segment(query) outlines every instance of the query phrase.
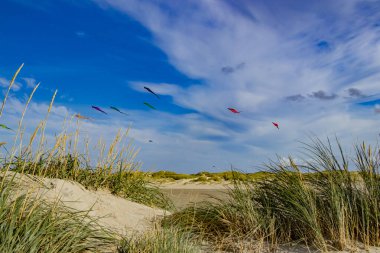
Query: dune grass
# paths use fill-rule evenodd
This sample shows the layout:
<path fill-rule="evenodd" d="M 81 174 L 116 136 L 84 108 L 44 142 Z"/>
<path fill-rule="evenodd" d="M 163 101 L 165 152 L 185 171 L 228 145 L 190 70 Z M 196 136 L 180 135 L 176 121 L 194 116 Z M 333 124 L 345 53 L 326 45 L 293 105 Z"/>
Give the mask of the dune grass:
<path fill-rule="evenodd" d="M 190 229 L 200 237 L 212 241 L 219 248 L 230 248 L 238 242 L 244 242 L 252 245 L 264 242 L 272 247 L 283 244 L 292 243 L 300 243 L 326 251 L 330 249 L 340 250 L 354 247 L 359 243 L 369 246 L 380 246 L 380 177 L 379 172 L 380 162 L 378 149 L 367 146 L 363 143 L 355 146 L 356 151 L 354 157 L 349 158 L 344 154 L 343 149 L 337 140 L 337 153 L 330 142 L 324 143 L 316 138 L 311 144 L 305 144 L 305 151 L 308 157 L 302 165 L 297 165 L 291 157 L 286 165 L 282 160 L 265 165 L 270 176 L 259 180 L 249 181 L 234 180 L 235 186 L 229 190 L 229 199 L 213 203 L 207 203 L 188 208 L 172 215 L 165 220 L 162 225 L 173 224 L 183 228 Z M 353 174 L 352 169 L 357 170 Z"/>
<path fill-rule="evenodd" d="M 135 252 L 144 253 L 196 253 L 201 252 L 200 242 L 196 241 L 193 237 L 191 233 L 181 231 L 175 228 L 171 227 L 172 228 L 158 228 L 154 230 L 147 232 L 143 234 L 139 234 L 132 237 L 126 238 L 122 240 L 118 249 L 119 253 Z"/>
<path fill-rule="evenodd" d="M 192 174 L 177 173 L 170 171 L 159 171 L 151 173 L 147 173 L 148 177 L 154 180 L 165 180 L 163 179 L 176 180 L 189 179 L 193 182 L 202 182 L 206 183 L 211 182 L 223 182 L 221 181 L 231 182 L 235 180 L 246 181 L 257 180 L 261 178 L 270 176 L 270 174 L 265 172 L 245 173 L 234 170 L 229 171 L 219 172 L 211 172 L 203 171 L 198 173 Z"/>
<path fill-rule="evenodd" d="M 28 193 L 22 193 L 17 191 L 18 187 L 16 181 L 10 180 L 6 182 L 3 177 L 0 189 L 0 252 L 8 253 L 19 252 L 82 252 L 86 251 L 95 252 L 110 252 L 115 246 L 117 242 L 113 234 L 109 231 L 99 226 L 96 220 L 89 217 L 87 212 L 80 212 L 61 206 L 58 202 L 54 204 L 48 204 L 41 199 Z"/>

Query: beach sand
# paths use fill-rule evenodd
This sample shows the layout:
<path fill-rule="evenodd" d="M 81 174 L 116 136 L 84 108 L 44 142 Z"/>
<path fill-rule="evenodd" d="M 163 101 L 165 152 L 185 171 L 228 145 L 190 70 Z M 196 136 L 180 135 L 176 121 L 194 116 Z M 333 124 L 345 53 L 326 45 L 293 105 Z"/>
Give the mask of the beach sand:
<path fill-rule="evenodd" d="M 216 202 L 220 199 L 224 200 L 228 197 L 227 193 L 228 189 L 231 185 L 227 183 L 201 183 L 191 182 L 191 180 L 178 180 L 174 182 L 169 182 L 158 185 L 161 191 L 167 195 L 173 202 L 176 208 L 180 210 L 188 206 L 195 205 L 203 201 L 207 201 Z"/>

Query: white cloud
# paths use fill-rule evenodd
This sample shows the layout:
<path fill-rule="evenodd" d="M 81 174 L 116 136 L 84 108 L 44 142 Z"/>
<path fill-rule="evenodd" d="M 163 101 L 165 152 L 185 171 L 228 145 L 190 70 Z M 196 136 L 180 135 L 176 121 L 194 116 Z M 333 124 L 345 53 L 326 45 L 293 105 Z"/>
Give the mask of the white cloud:
<path fill-rule="evenodd" d="M 34 88 L 35 87 L 37 83 L 36 79 L 29 77 L 24 77 L 23 76 L 22 81 L 23 79 L 26 85 L 26 87 L 30 88 Z"/>
<path fill-rule="evenodd" d="M 144 87 L 148 87 L 152 89 L 156 94 L 163 95 L 169 95 L 174 97 L 183 92 L 183 89 L 178 86 L 174 84 L 162 83 L 158 83 L 138 82 L 130 82 L 130 87 L 137 91 L 143 92 L 147 92 L 144 88 Z"/>
<path fill-rule="evenodd" d="M 4 88 L 8 88 L 10 84 L 11 80 L 5 79 L 7 78 L 0 77 L 0 87 Z M 22 86 L 22 84 L 16 81 L 15 81 L 12 87 L 13 92 L 14 91 L 19 91 Z"/>

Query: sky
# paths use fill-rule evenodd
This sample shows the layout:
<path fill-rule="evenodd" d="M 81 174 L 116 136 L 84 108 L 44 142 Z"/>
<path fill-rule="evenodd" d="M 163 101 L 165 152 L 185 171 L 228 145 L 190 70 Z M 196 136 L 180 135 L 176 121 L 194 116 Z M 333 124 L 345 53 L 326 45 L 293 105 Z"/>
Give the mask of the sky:
<path fill-rule="evenodd" d="M 290 155 L 301 158 L 303 142 L 308 142 L 312 135 L 323 140 L 338 137 L 348 154 L 353 151 L 353 144 L 363 141 L 374 145 L 378 141 L 380 128 L 380 0 L 318 0 L 313 1 L 293 0 L 185 0 L 181 1 L 139 0 L 39 0 L 2 0 L 0 4 L 0 88 L 3 96 L 14 73 L 20 65 L 25 63 L 12 90 L 0 123 L 15 129 L 28 96 L 36 84 L 40 83 L 24 119 L 26 135 L 30 135 L 45 115 L 52 96 L 58 90 L 47 128 L 51 138 L 61 131 L 65 117 L 78 113 L 95 119 L 91 121 L 82 120 L 82 133 L 92 140 L 100 138 L 110 142 L 118 129 L 130 128 L 128 137 L 140 151 L 137 158 L 142 164 L 142 169 L 151 171 L 164 170 L 191 173 L 202 171 L 220 171 L 234 168 L 248 172 L 255 172 L 271 159 Z M 6 140 L 12 137 L 6 129 L 0 129 L 0 138 Z M 92 105 L 102 108 L 107 115 L 92 109 Z M 128 115 L 111 110 L 109 106 L 115 106 Z M 145 90 L 144 86 L 151 88 L 159 98 Z M 234 114 L 226 108 L 234 108 L 242 113 Z M 153 105 L 157 110 L 147 107 L 144 102 Z M 273 126 L 272 122 L 279 123 L 279 130 Z"/>

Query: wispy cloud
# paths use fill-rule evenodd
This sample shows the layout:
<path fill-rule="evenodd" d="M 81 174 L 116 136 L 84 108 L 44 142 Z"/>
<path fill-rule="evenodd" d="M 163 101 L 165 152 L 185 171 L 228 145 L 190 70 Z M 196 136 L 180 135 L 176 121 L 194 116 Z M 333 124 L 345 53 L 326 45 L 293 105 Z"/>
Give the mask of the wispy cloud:
<path fill-rule="evenodd" d="M 285 99 L 289 101 L 293 101 L 297 102 L 301 101 L 305 99 L 305 96 L 304 96 L 300 94 L 296 94 L 296 95 L 287 96 Z"/>
<path fill-rule="evenodd" d="M 314 92 L 308 96 L 310 97 L 322 100 L 332 100 L 338 97 L 336 94 L 330 94 L 330 95 L 328 94 L 324 91 L 321 90 L 319 91 Z"/>
<path fill-rule="evenodd" d="M 184 90 L 179 86 L 174 84 L 162 83 L 160 83 L 138 82 L 134 81 L 135 82 L 129 82 L 129 86 L 133 89 L 140 92 L 147 92 L 144 88 L 144 86 L 153 89 L 155 93 L 159 94 L 160 95 L 167 95 L 175 97 L 176 96 L 180 94 Z"/>
<path fill-rule="evenodd" d="M 230 74 L 236 71 L 244 68 L 245 67 L 245 63 L 243 62 L 239 64 L 234 67 L 230 66 L 225 66 L 221 68 L 222 73 L 226 74 Z"/>
<path fill-rule="evenodd" d="M 364 98 L 368 96 L 364 94 L 362 94 L 364 93 L 360 90 L 356 88 L 349 88 L 348 91 L 349 96 L 353 98 Z"/>
<path fill-rule="evenodd" d="M 5 79 L 7 78 L 0 77 L 0 87 L 4 88 L 8 88 L 10 84 L 11 80 Z M 15 81 L 12 87 L 13 92 L 14 91 L 17 91 L 21 89 L 22 85 L 20 82 Z"/>
<path fill-rule="evenodd" d="M 37 83 L 36 79 L 28 77 L 25 77 L 21 79 L 24 80 L 24 81 L 26 85 L 26 87 L 30 88 L 34 88 L 35 87 Z"/>

